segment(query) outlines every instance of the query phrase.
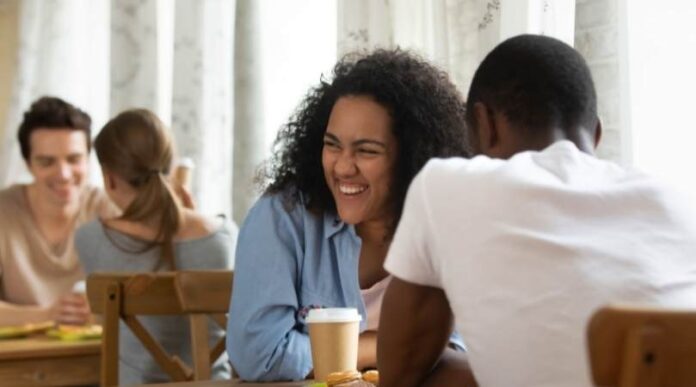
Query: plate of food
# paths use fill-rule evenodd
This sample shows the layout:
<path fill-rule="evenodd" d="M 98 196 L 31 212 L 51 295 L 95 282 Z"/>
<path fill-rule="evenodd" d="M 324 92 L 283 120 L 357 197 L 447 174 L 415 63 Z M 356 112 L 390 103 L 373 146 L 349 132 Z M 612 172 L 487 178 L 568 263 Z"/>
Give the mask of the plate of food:
<path fill-rule="evenodd" d="M 58 339 L 68 341 L 76 341 L 96 339 L 100 338 L 102 334 L 102 326 L 97 324 L 92 324 L 88 325 L 83 325 L 79 326 L 73 325 L 59 325 L 56 327 L 47 331 L 45 335 Z"/>
<path fill-rule="evenodd" d="M 335 372 L 328 375 L 326 383 L 315 383 L 308 386 L 313 387 L 377 387 L 379 384 L 379 373 L 375 369 L 361 374 L 359 371 L 349 371 Z"/>
<path fill-rule="evenodd" d="M 40 332 L 45 331 L 55 326 L 55 323 L 52 321 L 44 321 L 46 322 L 34 323 L 30 323 L 19 325 L 8 326 L 4 326 L 0 327 L 0 339 L 4 339 L 17 338 L 28 336 L 28 335 Z"/>

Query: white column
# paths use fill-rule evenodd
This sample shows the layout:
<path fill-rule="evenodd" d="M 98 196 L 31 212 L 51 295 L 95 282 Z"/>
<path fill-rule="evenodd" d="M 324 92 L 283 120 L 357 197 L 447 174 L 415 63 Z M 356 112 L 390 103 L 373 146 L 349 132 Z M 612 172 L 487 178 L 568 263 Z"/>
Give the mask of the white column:
<path fill-rule="evenodd" d="M 30 177 L 21 158 L 15 133 L 24 113 L 37 98 L 44 95 L 57 96 L 81 108 L 91 115 L 95 130 L 103 124 L 108 114 L 108 29 L 109 5 L 107 0 L 86 0 L 58 1 L 24 0 L 19 3 L 19 23 L 16 72 L 12 85 L 11 98 L 6 121 L 5 139 L 0 154 L 0 185 L 5 185 L 20 181 L 29 181 Z"/>
<path fill-rule="evenodd" d="M 262 62 L 260 47 L 261 35 L 260 14 L 260 6 L 258 0 L 237 0 L 235 28 L 234 77 L 234 144 L 233 207 L 233 219 L 240 225 L 256 197 L 256 188 L 254 184 L 254 178 L 258 165 L 263 161 L 264 127 Z"/>
<path fill-rule="evenodd" d="M 193 192 L 200 211 L 210 214 L 224 213 L 230 215 L 232 207 L 232 183 L 233 87 L 232 73 L 233 69 L 234 30 L 235 1 L 223 0 L 177 0 L 174 39 L 174 75 L 173 79 L 172 124 L 179 156 L 192 158 L 197 166 L 193 171 Z"/>
<path fill-rule="evenodd" d="M 166 0 L 121 0 L 111 2 L 111 113 L 114 115 L 125 109 L 136 107 L 151 109 L 166 123 L 170 122 L 171 106 L 171 96 L 173 21 L 173 2 Z"/>

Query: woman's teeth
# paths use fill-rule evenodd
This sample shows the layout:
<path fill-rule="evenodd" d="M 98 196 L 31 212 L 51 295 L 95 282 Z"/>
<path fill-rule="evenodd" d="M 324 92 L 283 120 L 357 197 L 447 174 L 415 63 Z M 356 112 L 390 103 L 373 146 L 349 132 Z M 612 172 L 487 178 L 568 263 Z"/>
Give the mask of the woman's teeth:
<path fill-rule="evenodd" d="M 359 194 L 367 189 L 367 186 L 359 185 L 344 185 L 340 184 L 339 187 L 340 192 L 344 194 L 351 195 Z"/>

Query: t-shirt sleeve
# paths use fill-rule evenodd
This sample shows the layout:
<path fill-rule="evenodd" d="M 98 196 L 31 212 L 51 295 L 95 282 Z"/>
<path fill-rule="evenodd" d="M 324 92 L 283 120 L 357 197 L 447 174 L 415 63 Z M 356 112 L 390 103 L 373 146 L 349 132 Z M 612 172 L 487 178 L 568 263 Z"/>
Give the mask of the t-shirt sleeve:
<path fill-rule="evenodd" d="M 406 281 L 421 285 L 436 287 L 441 287 L 440 274 L 437 269 L 431 249 L 432 243 L 432 229 L 426 194 L 427 166 L 414 179 L 408 191 L 401 218 L 391 245 L 384 265 L 386 270 L 396 277 Z"/>

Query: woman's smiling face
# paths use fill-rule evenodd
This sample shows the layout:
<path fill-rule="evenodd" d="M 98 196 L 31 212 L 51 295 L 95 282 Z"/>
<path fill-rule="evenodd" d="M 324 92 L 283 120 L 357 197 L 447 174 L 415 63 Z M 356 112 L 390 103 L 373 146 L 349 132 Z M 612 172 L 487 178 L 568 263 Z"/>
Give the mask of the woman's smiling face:
<path fill-rule="evenodd" d="M 392 131 L 392 120 L 388 110 L 368 96 L 358 95 L 340 97 L 333 106 L 324 137 L 324 143 L 322 151 L 322 163 L 326 182 L 334 198 L 339 217 L 348 224 L 356 225 L 365 221 L 386 220 L 393 216 L 389 212 L 389 201 L 398 149 L 397 141 Z"/>

